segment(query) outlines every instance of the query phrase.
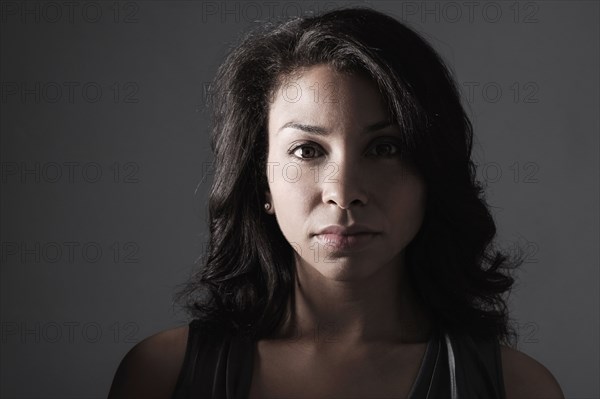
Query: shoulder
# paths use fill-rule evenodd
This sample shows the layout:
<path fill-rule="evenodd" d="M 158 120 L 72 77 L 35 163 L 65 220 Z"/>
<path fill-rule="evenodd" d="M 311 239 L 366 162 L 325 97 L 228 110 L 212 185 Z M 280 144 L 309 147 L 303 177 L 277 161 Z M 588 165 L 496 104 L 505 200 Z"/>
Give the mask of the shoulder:
<path fill-rule="evenodd" d="M 506 399 L 538 398 L 551 399 L 564 399 L 564 395 L 556 379 L 550 371 L 543 365 L 531 357 L 524 353 L 504 345 L 500 345 Z"/>
<path fill-rule="evenodd" d="M 122 360 L 115 374 L 108 398 L 115 399 L 125 398 L 129 399 L 142 398 L 154 399 L 171 398 L 184 360 L 187 344 L 189 326 L 185 325 L 160 332 L 142 340 L 129 351 Z"/>

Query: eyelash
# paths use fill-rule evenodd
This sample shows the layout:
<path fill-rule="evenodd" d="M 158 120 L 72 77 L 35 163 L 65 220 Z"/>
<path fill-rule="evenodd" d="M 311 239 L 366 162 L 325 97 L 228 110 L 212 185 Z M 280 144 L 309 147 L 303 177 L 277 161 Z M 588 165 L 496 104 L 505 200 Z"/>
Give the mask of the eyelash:
<path fill-rule="evenodd" d="M 316 149 L 316 146 L 309 142 L 304 142 L 294 147 L 288 151 L 288 154 L 293 156 L 303 162 L 308 162 L 316 158 L 308 158 L 298 157 L 293 155 L 298 149 L 306 147 Z M 390 145 L 396 148 L 396 153 L 388 155 L 384 155 L 383 157 L 390 158 L 398 156 L 399 152 L 399 147 L 396 143 L 390 142 L 378 142 L 375 147 L 383 144 Z"/>

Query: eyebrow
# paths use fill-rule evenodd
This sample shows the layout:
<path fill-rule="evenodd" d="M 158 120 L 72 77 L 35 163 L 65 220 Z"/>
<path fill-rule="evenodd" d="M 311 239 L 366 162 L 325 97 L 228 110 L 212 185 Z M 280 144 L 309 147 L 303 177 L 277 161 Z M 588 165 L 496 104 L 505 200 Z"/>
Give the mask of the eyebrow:
<path fill-rule="evenodd" d="M 295 122 L 286 122 L 278 131 L 278 133 L 287 128 L 291 128 L 296 129 L 312 134 L 320 136 L 327 136 L 330 132 L 326 128 L 319 126 L 303 124 Z M 364 133 L 368 133 L 376 131 L 381 130 L 387 127 L 392 126 L 392 122 L 388 120 L 384 120 L 375 123 L 364 128 L 363 131 Z"/>

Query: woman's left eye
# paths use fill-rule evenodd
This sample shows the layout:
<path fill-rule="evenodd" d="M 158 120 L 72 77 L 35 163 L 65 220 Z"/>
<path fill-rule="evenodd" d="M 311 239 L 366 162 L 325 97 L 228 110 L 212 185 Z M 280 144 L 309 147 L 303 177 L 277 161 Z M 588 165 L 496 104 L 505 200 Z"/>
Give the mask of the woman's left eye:
<path fill-rule="evenodd" d="M 389 156 L 396 155 L 396 154 L 398 150 L 397 144 L 384 142 L 385 143 L 380 143 L 376 144 L 373 148 L 377 148 L 383 146 L 388 146 L 388 148 L 391 147 L 395 149 L 395 150 L 396 151 L 392 150 L 392 154 L 388 154 Z"/>

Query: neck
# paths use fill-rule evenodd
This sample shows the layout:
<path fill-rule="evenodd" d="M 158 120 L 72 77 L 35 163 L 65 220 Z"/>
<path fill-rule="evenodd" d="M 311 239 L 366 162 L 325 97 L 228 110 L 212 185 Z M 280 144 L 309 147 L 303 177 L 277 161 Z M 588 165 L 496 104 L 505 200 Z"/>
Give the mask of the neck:
<path fill-rule="evenodd" d="M 369 277 L 348 281 L 339 281 L 327 279 L 312 267 L 297 260 L 294 295 L 290 297 L 288 318 L 284 323 L 279 336 L 301 341 L 316 347 L 330 347 L 333 342 L 342 345 L 393 344 L 426 343 L 431 333 L 431 315 L 420 303 L 413 288 L 405 276 L 405 264 L 403 254 Z"/>

